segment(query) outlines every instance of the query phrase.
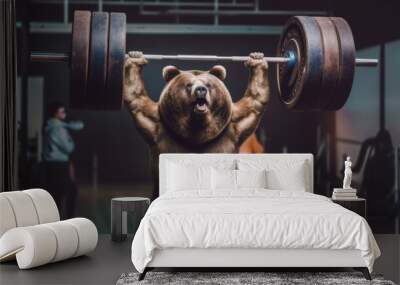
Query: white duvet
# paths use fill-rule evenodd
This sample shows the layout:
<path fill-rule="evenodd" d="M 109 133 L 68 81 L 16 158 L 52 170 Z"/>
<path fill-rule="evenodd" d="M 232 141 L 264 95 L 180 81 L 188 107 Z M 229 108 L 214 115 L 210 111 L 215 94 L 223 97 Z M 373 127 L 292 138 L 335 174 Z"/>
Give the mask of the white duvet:
<path fill-rule="evenodd" d="M 200 196 L 197 191 L 174 192 L 165 194 L 154 201 L 141 222 L 132 244 L 132 261 L 136 269 L 141 273 L 152 258 L 155 249 L 176 248 L 260 248 L 343 249 L 359 249 L 367 267 L 372 272 L 374 260 L 380 256 L 380 251 L 373 236 L 370 228 L 364 218 L 334 203 L 324 196 L 298 191 L 283 191 L 259 189 L 249 189 L 231 192 L 220 192 L 218 197 L 203 192 Z"/>

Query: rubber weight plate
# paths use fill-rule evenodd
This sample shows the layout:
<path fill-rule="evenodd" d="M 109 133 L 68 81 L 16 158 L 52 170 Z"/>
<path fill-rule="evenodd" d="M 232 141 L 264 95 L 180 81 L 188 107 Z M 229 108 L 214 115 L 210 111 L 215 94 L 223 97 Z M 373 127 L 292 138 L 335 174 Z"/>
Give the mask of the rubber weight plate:
<path fill-rule="evenodd" d="M 123 87 L 123 78 L 125 54 L 126 34 L 126 17 L 124 13 L 110 13 L 109 33 L 108 52 L 108 66 L 107 70 L 106 97 L 107 97 L 106 108 L 110 110 L 117 110 L 122 107 Z"/>
<path fill-rule="evenodd" d="M 322 74 L 321 89 L 319 93 L 318 103 L 319 109 L 324 110 L 329 110 L 330 103 L 334 101 L 337 94 L 337 86 L 340 69 L 340 52 L 338 39 L 336 35 L 336 31 L 335 26 L 332 22 L 329 17 L 314 17 L 320 27 L 320 31 L 322 40 Z"/>
<path fill-rule="evenodd" d="M 330 103 L 328 108 L 331 110 L 337 110 L 343 107 L 347 100 L 350 94 L 353 82 L 354 77 L 355 59 L 355 45 L 353 35 L 350 27 L 346 21 L 342 18 L 332 17 L 330 18 L 334 25 L 337 36 L 340 51 L 339 53 L 340 69 L 338 79 L 337 88 L 337 92 L 334 100 Z"/>
<path fill-rule="evenodd" d="M 89 62 L 90 27 L 91 19 L 91 13 L 88 11 L 80 11 L 78 10 L 74 12 L 74 17 L 72 27 L 71 51 L 70 72 L 70 108 L 81 109 L 85 108 L 86 97 L 87 93 L 88 68 Z"/>
<path fill-rule="evenodd" d="M 322 66 L 322 42 L 319 25 L 313 17 L 297 16 L 289 19 L 285 26 L 284 30 L 278 44 L 277 56 L 287 56 L 287 52 L 293 52 L 296 57 L 296 63 L 294 68 L 288 68 L 288 63 L 279 63 L 277 66 L 277 79 L 278 91 L 282 102 L 289 108 L 295 110 L 313 110 L 318 109 L 318 96 L 321 88 Z"/>
<path fill-rule="evenodd" d="M 94 109 L 103 110 L 107 109 L 106 105 L 108 101 L 106 95 L 107 60 L 108 54 L 108 41 L 109 15 L 105 12 L 93 12 L 91 19 L 91 31 L 89 63 L 88 89 L 87 98 L 87 107 L 90 109 Z"/>

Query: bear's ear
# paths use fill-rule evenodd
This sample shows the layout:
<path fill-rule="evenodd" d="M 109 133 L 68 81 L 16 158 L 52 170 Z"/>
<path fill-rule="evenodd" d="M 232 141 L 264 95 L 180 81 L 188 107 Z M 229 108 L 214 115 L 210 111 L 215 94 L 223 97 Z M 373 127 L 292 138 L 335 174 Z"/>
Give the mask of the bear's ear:
<path fill-rule="evenodd" d="M 165 81 L 168 82 L 178 75 L 179 73 L 180 75 L 180 71 L 177 67 L 170 65 L 169 66 L 165 66 L 162 71 L 162 75 Z"/>
<path fill-rule="evenodd" d="M 220 80 L 224 80 L 226 77 L 226 68 L 221 65 L 216 65 L 212 67 L 208 72 L 213 75 L 220 79 Z"/>

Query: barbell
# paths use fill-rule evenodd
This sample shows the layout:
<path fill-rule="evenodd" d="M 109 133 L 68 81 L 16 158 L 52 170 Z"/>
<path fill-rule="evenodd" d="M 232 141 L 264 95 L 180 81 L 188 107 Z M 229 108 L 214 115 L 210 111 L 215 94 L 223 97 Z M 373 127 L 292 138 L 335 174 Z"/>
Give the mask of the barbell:
<path fill-rule="evenodd" d="M 289 109 L 298 110 L 338 110 L 344 105 L 349 95 L 353 81 L 355 65 L 366 66 L 376 66 L 379 60 L 355 58 L 355 47 L 352 32 L 348 24 L 344 19 L 335 17 L 316 17 L 296 16 L 289 19 L 284 28 L 278 44 L 276 57 L 264 57 L 267 62 L 277 64 L 276 75 L 279 96 L 281 100 Z M 123 79 L 123 70 L 126 53 L 126 17 L 124 13 L 91 12 L 78 10 L 74 12 L 74 16 L 72 28 L 72 46 L 70 54 L 50 53 L 31 53 L 31 60 L 43 62 L 70 62 L 70 107 L 77 109 L 88 109 L 113 110 L 120 109 L 122 105 Z M 243 62 L 248 60 L 247 56 L 186 55 L 185 55 L 143 54 L 147 60 L 185 60 L 208 61 L 230 61 Z"/>

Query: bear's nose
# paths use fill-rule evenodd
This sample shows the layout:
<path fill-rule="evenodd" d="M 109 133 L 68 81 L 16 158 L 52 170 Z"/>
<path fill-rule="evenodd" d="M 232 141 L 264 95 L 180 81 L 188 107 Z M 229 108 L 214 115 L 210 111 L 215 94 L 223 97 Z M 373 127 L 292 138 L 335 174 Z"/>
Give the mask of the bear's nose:
<path fill-rule="evenodd" d="M 203 86 L 199 86 L 195 88 L 194 92 L 196 95 L 198 99 L 204 99 L 207 93 L 207 89 Z"/>

